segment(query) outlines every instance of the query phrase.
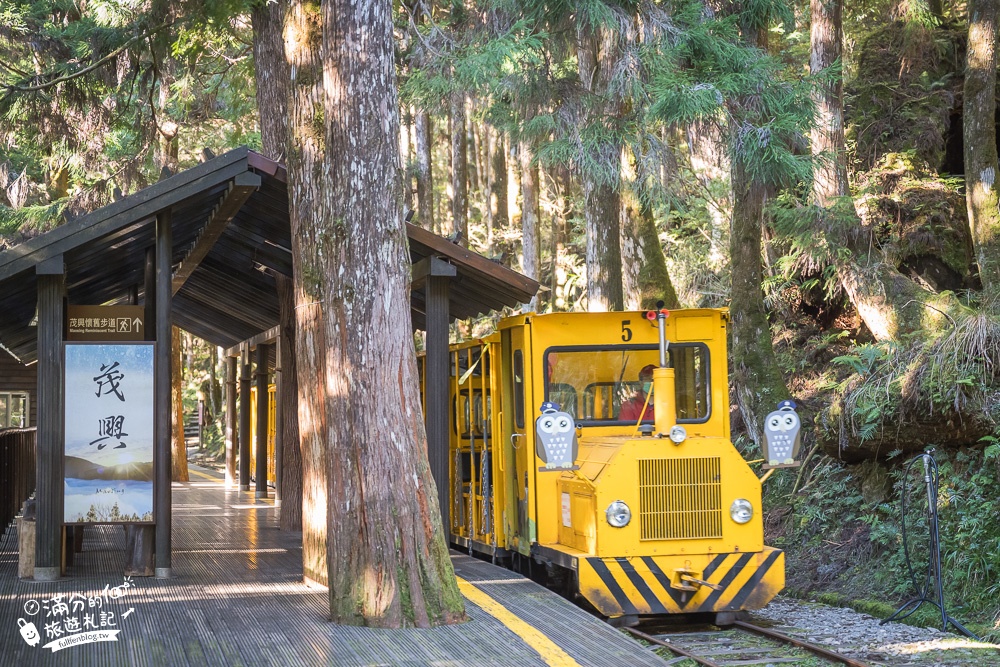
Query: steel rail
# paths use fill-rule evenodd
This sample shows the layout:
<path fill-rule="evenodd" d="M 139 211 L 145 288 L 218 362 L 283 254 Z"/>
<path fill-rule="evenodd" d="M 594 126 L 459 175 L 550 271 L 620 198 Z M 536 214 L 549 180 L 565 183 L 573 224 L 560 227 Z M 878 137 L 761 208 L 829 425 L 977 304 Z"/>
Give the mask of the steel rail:
<path fill-rule="evenodd" d="M 650 635 L 630 627 L 624 627 L 623 629 L 635 636 L 647 642 L 664 647 L 676 654 L 680 656 L 688 658 L 706 667 L 723 667 L 717 663 L 698 656 L 686 650 Z"/>
<path fill-rule="evenodd" d="M 831 660 L 841 662 L 851 667 L 870 667 L 865 663 L 842 655 L 814 644 L 809 643 L 769 629 L 764 628 L 742 621 L 736 620 L 733 625 L 746 631 L 756 633 L 800 647 Z"/>

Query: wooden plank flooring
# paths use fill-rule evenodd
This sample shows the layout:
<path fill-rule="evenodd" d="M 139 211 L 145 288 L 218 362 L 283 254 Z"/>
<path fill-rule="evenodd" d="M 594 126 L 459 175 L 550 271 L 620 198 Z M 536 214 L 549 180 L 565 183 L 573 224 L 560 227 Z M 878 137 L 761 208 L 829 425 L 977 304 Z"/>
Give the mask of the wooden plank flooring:
<path fill-rule="evenodd" d="M 498 620 L 467 600 L 469 623 L 430 630 L 391 630 L 338 626 L 325 620 L 326 591 L 301 584 L 301 534 L 279 531 L 273 500 L 255 500 L 251 493 L 224 488 L 219 482 L 203 480 L 173 485 L 173 579 L 133 578 L 130 587 L 123 588 L 124 530 L 116 526 L 90 527 L 86 532 L 83 549 L 67 577 L 57 582 L 39 583 L 17 579 L 17 535 L 12 527 L 0 539 L 0 665 L 150 665 L 255 665 L 401 665 L 532 667 L 551 664 Z M 551 638 L 579 664 L 605 667 L 666 664 L 636 643 L 558 596 L 515 574 L 453 552 L 457 574 Z M 73 646 L 54 652 L 42 647 L 53 639 L 45 626 L 65 628 L 65 619 L 73 615 L 81 624 L 89 613 L 98 629 L 119 630 L 118 641 Z M 18 618 L 33 622 L 41 635 L 40 645 L 30 646 L 19 636 Z M 53 615 L 59 601 L 67 603 L 69 614 Z M 108 625 L 100 629 L 101 611 Z"/>

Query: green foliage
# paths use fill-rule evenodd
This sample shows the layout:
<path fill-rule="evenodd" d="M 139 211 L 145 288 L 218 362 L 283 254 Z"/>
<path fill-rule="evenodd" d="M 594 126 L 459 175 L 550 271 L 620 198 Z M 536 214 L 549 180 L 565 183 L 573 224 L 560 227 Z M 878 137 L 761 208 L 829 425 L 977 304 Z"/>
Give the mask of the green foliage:
<path fill-rule="evenodd" d="M 244 0 L 212 0 L 184 4 L 183 12 L 167 3 L 144 4 L 128 0 L 99 0 L 85 3 L 12 0 L 0 8 L 0 68 L 0 174 L 25 174 L 20 201 L 5 201 L 2 191 L 10 182 L 0 177 L 0 202 L 15 210 L 0 214 L 0 235 L 14 243 L 62 222 L 61 214 L 78 215 L 110 202 L 115 187 L 127 193 L 156 180 L 161 162 L 159 126 L 177 123 L 181 164 L 192 164 L 205 146 L 219 152 L 251 138 L 244 127 L 253 125 L 254 100 L 245 83 L 253 80 Z"/>
<path fill-rule="evenodd" d="M 765 506 L 789 508 L 771 541 L 789 549 L 788 579 L 790 588 L 825 603 L 853 607 L 884 619 L 898 604 L 914 595 L 902 547 L 902 522 L 899 500 L 904 485 L 908 490 L 910 507 L 906 519 L 911 558 L 918 579 L 922 584 L 927 565 L 926 499 L 922 465 L 917 464 L 908 478 L 904 473 L 908 457 L 889 464 L 846 465 L 824 458 L 811 468 L 799 493 L 788 497 L 788 483 L 780 478 L 765 486 Z M 937 508 L 939 514 L 943 576 L 947 603 L 952 614 L 981 632 L 987 632 L 1000 608 L 1000 514 L 994 511 L 1000 500 L 1000 449 L 997 438 L 990 435 L 981 446 L 935 452 L 940 478 Z M 873 479 L 887 475 L 890 487 L 876 491 Z M 936 623 L 932 615 L 919 615 L 910 621 L 923 625 Z"/>

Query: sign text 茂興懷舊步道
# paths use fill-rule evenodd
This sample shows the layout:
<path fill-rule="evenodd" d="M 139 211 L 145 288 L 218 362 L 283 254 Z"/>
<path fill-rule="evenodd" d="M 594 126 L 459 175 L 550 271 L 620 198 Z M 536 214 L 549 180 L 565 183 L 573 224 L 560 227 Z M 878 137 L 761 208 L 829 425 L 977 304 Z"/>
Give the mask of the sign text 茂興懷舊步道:
<path fill-rule="evenodd" d="M 99 306 L 67 305 L 67 341 L 144 341 L 144 307 L 127 305 Z"/>

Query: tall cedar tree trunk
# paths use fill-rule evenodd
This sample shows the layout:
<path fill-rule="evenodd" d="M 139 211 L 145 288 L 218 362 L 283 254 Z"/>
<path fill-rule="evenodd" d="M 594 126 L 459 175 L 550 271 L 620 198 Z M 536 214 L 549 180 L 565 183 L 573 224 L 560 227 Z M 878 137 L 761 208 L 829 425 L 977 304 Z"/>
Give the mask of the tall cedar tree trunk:
<path fill-rule="evenodd" d="M 624 295 L 626 307 L 631 310 L 655 308 L 658 301 L 663 301 L 667 309 L 679 308 L 679 302 L 667 269 L 666 261 L 659 239 L 652 208 L 637 190 L 640 177 L 634 152 L 625 150 L 622 157 L 622 168 L 627 180 L 636 184 L 631 187 L 622 187 L 621 232 Z"/>
<path fill-rule="evenodd" d="M 768 183 L 750 174 L 745 163 L 747 158 L 734 149 L 731 153 L 731 179 L 733 194 L 733 206 L 730 235 L 731 291 L 730 355 L 733 372 L 732 380 L 739 408 L 749 435 L 760 445 L 765 415 L 776 408 L 778 402 L 788 398 L 789 394 L 775 357 L 762 288 L 762 231 L 768 188 Z M 766 49 L 766 31 L 748 26 L 742 26 L 742 39 L 746 45 Z M 752 100 L 739 99 L 731 112 L 738 120 Z M 733 126 L 738 127 L 742 124 L 737 120 Z"/>
<path fill-rule="evenodd" d="M 475 124 L 471 122 L 466 122 L 466 153 L 467 175 L 467 184 L 468 198 L 472 199 L 473 193 L 481 191 L 480 186 L 479 160 L 478 156 L 479 146 Z M 473 111 L 472 105 L 467 102 L 466 107 L 466 118 L 471 118 Z"/>
<path fill-rule="evenodd" d="M 452 172 L 451 176 L 452 194 L 452 212 L 453 233 L 459 235 L 460 242 L 464 247 L 468 247 L 468 175 L 465 101 L 464 96 L 461 92 L 452 92 L 451 97 L 450 109 L 451 123 L 451 154 Z"/>
<path fill-rule="evenodd" d="M 518 153 L 521 169 L 522 213 L 521 217 L 522 239 L 522 273 L 527 276 L 536 280 L 540 279 L 540 189 L 538 165 L 533 161 L 533 155 L 529 141 L 520 141 Z M 527 313 L 538 309 L 538 298 L 536 294 L 525 307 Z"/>
<path fill-rule="evenodd" d="M 586 235 L 587 302 L 589 311 L 595 312 L 624 309 L 620 231 L 620 177 L 618 173 L 621 147 L 619 142 L 606 141 L 593 149 L 598 153 L 597 160 L 608 169 L 609 173 L 601 176 L 586 168 L 579 170 L 583 188 Z M 615 115 L 617 105 L 607 98 L 609 82 L 617 53 L 614 33 L 608 28 L 591 29 L 579 25 L 577 39 L 579 76 L 584 89 L 589 92 L 587 123 L 600 123 L 606 115 Z"/>
<path fill-rule="evenodd" d="M 297 531 L 302 530 L 302 461 L 298 417 L 298 382 L 296 361 L 294 293 L 292 279 L 279 274 L 275 276 L 278 295 L 279 312 L 281 372 L 279 378 L 278 394 L 282 401 L 283 424 L 279 425 L 282 430 L 282 473 L 281 504 L 279 521 L 281 530 Z"/>
<path fill-rule="evenodd" d="M 575 214 L 573 209 L 571 188 L 573 182 L 569 169 L 564 166 L 557 166 L 558 211 L 552 218 L 552 263 L 551 292 L 550 299 L 554 310 L 567 310 L 568 302 L 566 286 L 568 281 L 568 272 L 565 259 L 567 255 L 565 251 L 567 239 L 570 237 L 571 221 Z"/>
<path fill-rule="evenodd" d="M 871 258 L 870 233 L 864 230 L 850 194 L 845 155 L 842 89 L 842 78 L 834 78 L 815 95 L 817 111 L 816 123 L 811 134 L 812 153 L 820 157 L 814 170 L 814 200 L 831 222 L 820 224 L 829 244 L 849 249 L 848 258 L 837 262 L 836 268 L 839 281 L 872 335 L 880 341 L 896 339 L 901 335 L 920 330 L 926 321 L 939 321 L 941 310 L 955 310 L 958 306 L 953 297 L 936 295 L 922 288 L 879 258 Z M 813 75 L 829 67 L 840 59 L 842 48 L 842 18 L 843 0 L 811 0 L 811 48 L 810 69 Z M 925 303 L 934 306 L 926 309 Z"/>
<path fill-rule="evenodd" d="M 171 341 L 173 361 L 171 371 L 172 403 L 172 443 L 173 447 L 172 462 L 172 481 L 189 482 L 189 475 L 186 444 L 184 430 L 183 397 L 183 360 L 181 340 L 181 330 L 175 325 L 172 329 Z"/>
<path fill-rule="evenodd" d="M 707 121 L 697 121 L 687 125 L 686 134 L 691 164 L 694 174 L 707 194 L 707 206 L 711 221 L 710 240 L 710 249 L 708 259 L 708 267 L 714 271 L 721 269 L 726 261 L 725 238 L 730 222 L 732 211 L 732 194 L 729 180 L 731 170 L 721 127 L 717 122 Z"/>
<path fill-rule="evenodd" d="M 289 71 L 284 52 L 282 24 L 288 0 L 258 0 L 251 13 L 253 36 L 252 46 L 255 68 L 256 98 L 258 109 L 263 154 L 270 159 L 281 162 L 285 159 L 287 140 Z"/>
<path fill-rule="evenodd" d="M 284 50 L 282 26 L 287 6 L 287 0 L 278 0 L 256 4 L 251 15 L 253 30 L 256 93 L 259 112 L 263 155 L 282 162 L 288 150 L 288 98 L 290 82 L 290 72 Z M 282 335 L 280 341 L 282 370 L 278 394 L 282 401 L 282 424 L 275 425 L 282 430 L 282 473 L 281 504 L 279 523 L 281 530 L 302 531 L 302 457 L 298 423 L 298 386 L 296 372 L 294 336 L 295 332 L 291 278 L 276 274 Z"/>
<path fill-rule="evenodd" d="M 411 129 L 413 121 L 410 108 L 406 106 L 401 119 L 399 149 L 402 168 L 401 179 L 401 196 L 405 211 L 414 210 L 414 193 L 412 182 L 411 156 L 412 152 L 411 137 Z"/>
<path fill-rule="evenodd" d="M 968 0 L 969 22 L 967 64 L 964 85 L 964 111 L 963 122 L 967 205 L 970 225 L 981 279 L 985 292 L 995 294 L 1000 288 L 1000 199 L 998 195 L 998 157 L 996 145 L 995 113 L 996 109 L 997 25 L 1000 0 Z"/>
<path fill-rule="evenodd" d="M 285 53 L 289 66 L 298 74 L 290 79 L 287 163 L 292 250 L 294 291 L 296 310 L 296 340 L 298 387 L 298 408 L 302 461 L 302 531 L 304 576 L 323 584 L 328 582 L 327 541 L 327 512 L 328 500 L 326 460 L 333 420 L 327 414 L 326 324 L 323 318 L 322 299 L 319 291 L 323 280 L 333 275 L 324 268 L 317 241 L 329 239 L 328 227 L 334 216 L 329 200 L 324 171 L 325 143 L 325 123 L 316 123 L 325 118 L 327 101 L 323 93 L 324 81 L 321 38 L 323 27 L 318 4 L 289 1 L 284 24 Z"/>
<path fill-rule="evenodd" d="M 431 117 L 426 111 L 418 111 L 415 120 L 416 181 L 417 197 L 417 224 L 428 230 L 434 230 L 434 216 L 431 149 Z"/>
<path fill-rule="evenodd" d="M 171 31 L 160 31 L 151 41 L 152 53 L 157 70 L 157 99 L 154 117 L 156 133 L 156 160 L 159 169 L 168 169 L 172 174 L 178 172 L 179 152 L 179 125 L 168 114 L 171 84 L 175 81 L 178 64 L 170 55 Z M 154 0 L 151 7 L 151 15 L 156 23 L 169 24 L 175 20 L 177 8 L 172 0 Z"/>
<path fill-rule="evenodd" d="M 488 130 L 490 137 L 489 145 L 490 159 L 489 199 L 490 219 L 490 225 L 488 231 L 488 241 L 490 252 L 495 253 L 496 240 L 498 236 L 504 238 L 509 224 L 507 164 L 504 136 L 492 128 Z"/>
<path fill-rule="evenodd" d="M 399 197 L 398 106 L 393 48 L 392 4 L 384 0 L 325 0 L 319 5 L 292 0 L 286 23 L 286 52 L 293 71 L 290 100 L 289 177 L 296 309 L 300 427 L 303 444 L 304 540 L 321 537 L 314 522 L 317 502 L 309 487 L 319 487 L 326 516 L 325 545 L 331 619 L 341 623 L 393 627 L 412 625 L 422 627 L 464 620 L 464 611 L 443 533 L 434 482 L 428 464 L 409 307 L 409 256 Z"/>

